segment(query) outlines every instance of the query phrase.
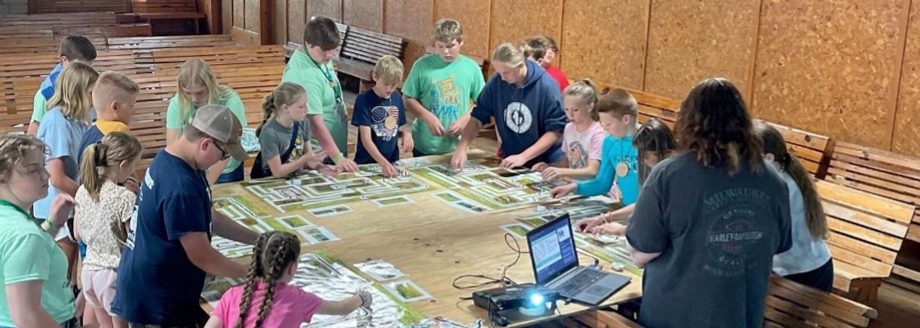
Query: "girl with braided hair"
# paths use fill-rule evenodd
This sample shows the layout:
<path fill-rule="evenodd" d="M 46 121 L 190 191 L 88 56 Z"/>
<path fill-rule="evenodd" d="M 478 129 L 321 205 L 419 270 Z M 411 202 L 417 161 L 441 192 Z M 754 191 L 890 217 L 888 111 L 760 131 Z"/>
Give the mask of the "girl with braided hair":
<path fill-rule="evenodd" d="M 136 197 L 135 193 L 122 186 L 127 179 L 132 176 L 142 151 L 142 146 L 136 138 L 123 132 L 111 132 L 98 142 L 87 147 L 83 153 L 80 173 L 82 184 L 77 191 L 75 199 L 80 206 L 76 208 L 74 218 L 76 238 L 87 244 L 87 252 L 83 264 L 81 278 L 84 295 L 86 299 L 86 312 L 92 311 L 102 327 L 128 327 L 126 322 L 112 313 L 111 304 L 114 298 L 118 267 L 127 234 L 127 224 L 133 213 Z"/>
<path fill-rule="evenodd" d="M 360 290 L 354 295 L 339 301 L 326 301 L 313 294 L 289 284 L 297 270 L 297 260 L 300 254 L 300 241 L 297 236 L 288 232 L 270 231 L 260 235 L 253 252 L 253 256 L 246 283 L 229 289 L 221 298 L 205 328 L 298 327 L 311 321 L 314 314 L 345 315 L 360 307 L 369 308 L 372 302 L 372 295 L 367 290 Z"/>

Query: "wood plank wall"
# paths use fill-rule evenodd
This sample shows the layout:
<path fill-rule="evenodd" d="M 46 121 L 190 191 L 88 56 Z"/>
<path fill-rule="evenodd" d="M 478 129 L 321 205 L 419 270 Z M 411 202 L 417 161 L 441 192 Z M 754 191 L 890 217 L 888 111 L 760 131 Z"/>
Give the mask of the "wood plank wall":
<path fill-rule="evenodd" d="M 627 0 L 594 1 L 584 0 L 276 0 L 265 6 L 251 6 L 260 0 L 224 0 L 223 14 L 234 18 L 223 20 L 225 28 L 238 27 L 259 34 L 249 20 L 257 16 L 248 12 L 268 8 L 271 22 L 268 43 L 301 42 L 304 20 L 319 14 L 362 27 L 404 37 L 409 41 L 405 63 L 407 68 L 425 52 L 433 23 L 440 18 L 457 18 L 465 28 L 464 53 L 487 58 L 496 44 L 541 34 L 553 36 L 562 47 L 557 64 L 573 79 L 588 77 L 603 83 L 617 84 L 679 99 L 699 80 L 714 76 L 728 77 L 740 87 L 755 116 L 791 126 L 837 137 L 842 140 L 912 155 L 920 155 L 920 7 L 920 0 L 829 0 L 825 1 L 761 0 L 717 0 L 705 1 Z"/>

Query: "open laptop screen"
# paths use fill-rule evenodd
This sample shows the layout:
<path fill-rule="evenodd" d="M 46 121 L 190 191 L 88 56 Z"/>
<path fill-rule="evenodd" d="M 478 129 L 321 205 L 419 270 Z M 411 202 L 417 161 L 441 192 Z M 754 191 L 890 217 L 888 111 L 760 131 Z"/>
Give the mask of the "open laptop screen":
<path fill-rule="evenodd" d="M 536 282 L 539 285 L 545 284 L 571 268 L 578 266 L 578 262 L 571 227 L 569 215 L 566 214 L 527 233 L 528 245 L 535 274 Z"/>

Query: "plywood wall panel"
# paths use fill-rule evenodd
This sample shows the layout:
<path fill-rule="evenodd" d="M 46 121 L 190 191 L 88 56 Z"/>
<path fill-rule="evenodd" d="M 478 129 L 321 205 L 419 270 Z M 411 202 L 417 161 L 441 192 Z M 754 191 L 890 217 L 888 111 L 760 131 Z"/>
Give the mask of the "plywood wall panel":
<path fill-rule="evenodd" d="M 462 52 L 469 55 L 487 59 L 491 53 L 491 47 L 489 41 L 489 33 L 491 24 L 490 5 L 490 1 L 476 0 L 435 0 L 434 17 L 433 21 L 435 22 L 443 18 L 448 18 L 457 20 L 462 24 L 464 35 L 464 44 Z"/>
<path fill-rule="evenodd" d="M 430 43 L 432 26 L 433 8 L 434 5 L 433 0 L 387 0 L 385 11 L 384 32 L 388 34 L 397 35 L 403 37 L 406 41 L 406 47 L 403 61 L 406 74 L 414 61 L 418 58 L 425 54 L 425 49 Z"/>
<path fill-rule="evenodd" d="M 566 0 L 565 5 L 561 40 L 556 39 L 560 46 L 560 54 L 566 58 L 561 67 L 570 79 L 580 79 L 588 76 L 595 81 L 638 89 L 642 88 L 644 69 L 649 0 L 621 0 L 602 2 L 587 0 Z"/>
<path fill-rule="evenodd" d="M 728 78 L 742 91 L 746 98 L 750 98 L 751 78 L 751 68 L 754 60 L 757 35 L 758 14 L 760 10 L 761 0 L 676 1 L 659 0 L 652 0 L 651 4 L 647 68 L 644 89 L 649 92 L 673 98 L 682 99 L 697 82 L 706 78 L 717 76 Z"/>
<path fill-rule="evenodd" d="M 902 69 L 900 92 L 894 125 L 892 147 L 892 151 L 913 156 L 920 157 L 920 3 L 915 3 L 911 6 L 910 21 L 910 26 L 908 27 L 906 49 Z"/>
<path fill-rule="evenodd" d="M 299 43 L 303 43 L 303 31 L 306 20 L 306 0 L 288 0 L 287 17 L 288 26 L 287 37 L 287 41 Z"/>
<path fill-rule="evenodd" d="M 245 28 L 245 0 L 233 0 L 232 10 L 233 10 L 232 16 L 233 16 L 232 23 L 233 21 L 233 26 L 241 29 Z"/>
<path fill-rule="evenodd" d="M 251 31 L 258 33 L 261 33 L 261 22 L 260 18 L 261 12 L 260 0 L 245 0 L 245 29 Z"/>
<path fill-rule="evenodd" d="M 324 16 L 339 21 L 343 21 L 342 12 L 342 0 L 307 0 L 307 15 L 305 21 L 310 19 L 310 17 L 317 16 Z"/>
<path fill-rule="evenodd" d="M 530 37 L 540 35 L 548 35 L 557 40 L 561 40 L 563 0 L 493 0 L 492 5 L 489 52 L 500 44 L 506 42 L 519 43 Z M 565 58 L 560 58 L 557 65 L 561 65 Z M 563 53 L 560 57 L 565 57 Z"/>
<path fill-rule="evenodd" d="M 232 29 L 234 20 L 234 16 L 233 5 L 236 0 L 222 0 L 221 5 L 221 22 L 222 28 L 221 32 L 224 34 L 231 34 Z"/>
<path fill-rule="evenodd" d="M 270 23 L 271 23 L 272 43 L 275 44 L 283 44 L 287 42 L 288 28 L 288 19 L 284 19 L 287 17 L 287 9 L 289 0 L 275 0 L 270 3 L 273 5 Z"/>
<path fill-rule="evenodd" d="M 383 0 L 344 0 L 343 7 L 344 22 L 347 24 L 380 32 L 383 32 Z"/>
<path fill-rule="evenodd" d="M 756 79 L 752 107 L 755 115 L 761 118 L 821 133 L 829 134 L 843 140 L 873 147 L 887 148 L 890 142 L 905 31 L 908 17 L 909 0 L 846 1 L 842 0 L 818 1 L 790 1 L 768 0 L 764 1 L 755 75 Z"/>

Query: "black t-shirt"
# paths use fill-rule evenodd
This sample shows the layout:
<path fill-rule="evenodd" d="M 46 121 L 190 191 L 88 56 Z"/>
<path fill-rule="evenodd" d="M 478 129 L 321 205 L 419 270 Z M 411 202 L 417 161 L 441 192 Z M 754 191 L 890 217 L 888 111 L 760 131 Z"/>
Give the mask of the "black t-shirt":
<path fill-rule="evenodd" d="M 641 252 L 662 254 L 646 265 L 643 283 L 643 301 L 639 322 L 646 327 L 762 327 L 764 301 L 774 254 L 788 250 L 791 246 L 790 217 L 788 191 L 784 183 L 768 163 L 759 175 L 745 169 L 733 176 L 729 175 L 725 167 L 703 167 L 692 153 L 684 153 L 662 162 L 654 168 L 643 187 L 627 232 L 628 243 Z"/>

